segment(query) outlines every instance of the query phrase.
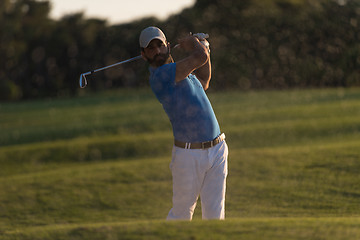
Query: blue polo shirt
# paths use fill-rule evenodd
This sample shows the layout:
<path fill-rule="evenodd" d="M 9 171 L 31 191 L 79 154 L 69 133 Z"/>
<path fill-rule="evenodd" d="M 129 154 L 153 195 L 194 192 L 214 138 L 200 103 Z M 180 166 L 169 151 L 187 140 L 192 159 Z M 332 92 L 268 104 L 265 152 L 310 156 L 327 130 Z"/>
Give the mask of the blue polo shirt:
<path fill-rule="evenodd" d="M 157 98 L 162 105 L 170 120 L 173 130 L 174 138 L 179 141 L 192 143 L 210 141 L 217 137 L 220 133 L 220 128 L 214 112 L 210 102 L 200 82 L 195 75 L 191 74 L 183 80 L 177 83 L 175 82 L 176 68 L 176 63 L 170 63 L 157 68 L 150 68 L 150 85 Z"/>

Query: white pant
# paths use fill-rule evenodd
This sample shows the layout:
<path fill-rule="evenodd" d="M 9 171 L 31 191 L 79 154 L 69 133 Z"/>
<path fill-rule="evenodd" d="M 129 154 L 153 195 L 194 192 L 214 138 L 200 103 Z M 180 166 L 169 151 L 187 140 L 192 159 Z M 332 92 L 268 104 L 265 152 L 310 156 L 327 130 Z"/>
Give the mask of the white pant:
<path fill-rule="evenodd" d="M 226 180 L 228 169 L 227 170 L 228 146 L 224 140 L 212 148 L 204 149 L 185 149 L 174 146 L 172 154 L 172 161 L 169 166 L 172 172 L 173 180 L 173 207 L 167 216 L 167 220 L 191 220 L 194 212 L 199 194 L 201 199 L 202 215 L 203 219 L 225 219 L 225 202 Z"/>

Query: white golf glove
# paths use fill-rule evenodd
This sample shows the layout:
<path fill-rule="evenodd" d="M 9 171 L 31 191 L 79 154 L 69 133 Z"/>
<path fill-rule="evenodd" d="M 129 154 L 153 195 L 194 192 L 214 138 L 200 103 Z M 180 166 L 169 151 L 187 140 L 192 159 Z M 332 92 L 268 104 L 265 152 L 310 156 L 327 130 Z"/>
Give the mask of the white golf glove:
<path fill-rule="evenodd" d="M 194 34 L 191 34 L 194 36 L 199 39 L 199 40 L 208 50 L 210 54 L 210 45 L 208 41 L 205 39 L 209 38 L 209 34 L 205 33 L 198 33 Z"/>
<path fill-rule="evenodd" d="M 195 33 L 197 34 L 193 34 L 193 36 L 197 37 L 199 40 L 203 40 L 210 37 L 209 36 L 207 33 Z"/>

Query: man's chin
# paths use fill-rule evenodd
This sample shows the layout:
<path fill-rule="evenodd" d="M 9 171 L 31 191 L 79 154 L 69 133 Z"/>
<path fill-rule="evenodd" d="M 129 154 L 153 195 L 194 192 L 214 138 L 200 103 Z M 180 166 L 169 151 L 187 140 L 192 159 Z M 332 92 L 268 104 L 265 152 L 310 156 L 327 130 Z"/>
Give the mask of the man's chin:
<path fill-rule="evenodd" d="M 156 58 L 151 61 L 150 64 L 156 67 L 159 67 L 169 62 L 169 60 L 168 62 L 169 58 L 160 57 L 160 56 Z"/>
<path fill-rule="evenodd" d="M 159 67 L 165 64 L 166 62 L 166 60 L 165 59 L 162 59 L 154 61 L 154 65 L 158 67 Z"/>

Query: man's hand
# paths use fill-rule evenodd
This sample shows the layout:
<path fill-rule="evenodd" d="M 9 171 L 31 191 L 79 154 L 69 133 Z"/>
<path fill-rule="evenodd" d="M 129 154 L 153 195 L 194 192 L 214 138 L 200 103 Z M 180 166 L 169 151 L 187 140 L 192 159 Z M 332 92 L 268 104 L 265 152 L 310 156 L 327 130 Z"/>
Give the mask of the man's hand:
<path fill-rule="evenodd" d="M 206 47 L 210 54 L 210 45 L 208 41 L 205 39 L 209 38 L 209 34 L 205 33 L 197 33 L 192 35 L 199 39 L 200 42 Z"/>
<path fill-rule="evenodd" d="M 199 39 L 191 35 L 190 35 L 188 36 L 187 36 L 178 40 L 179 44 L 180 47 L 186 51 L 189 52 L 193 51 L 196 47 L 199 42 L 200 42 Z"/>

